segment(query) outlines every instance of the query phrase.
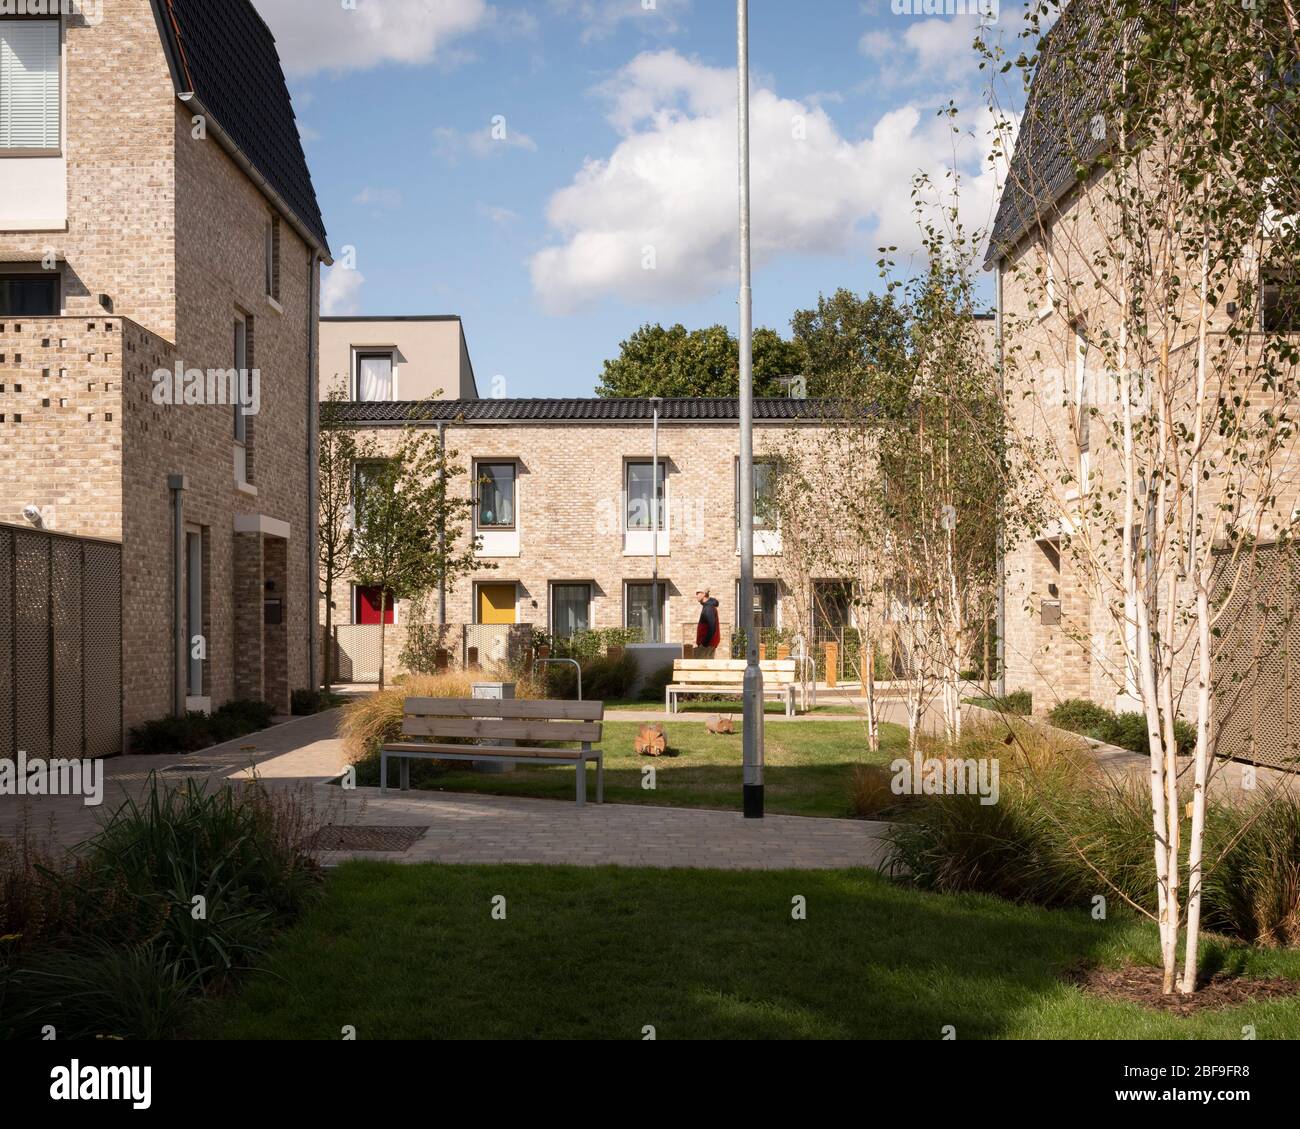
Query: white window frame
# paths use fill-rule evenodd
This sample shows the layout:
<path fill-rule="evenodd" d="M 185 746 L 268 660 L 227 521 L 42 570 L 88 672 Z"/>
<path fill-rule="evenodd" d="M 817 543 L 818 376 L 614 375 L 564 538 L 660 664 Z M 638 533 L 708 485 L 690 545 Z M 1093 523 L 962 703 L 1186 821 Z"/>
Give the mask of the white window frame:
<path fill-rule="evenodd" d="M 653 522 L 647 527 L 633 527 L 630 522 L 630 480 L 632 467 L 654 467 L 654 458 L 626 458 L 623 465 L 622 506 L 622 522 L 624 534 L 643 534 L 647 536 L 667 533 L 669 526 L 669 496 L 668 491 L 669 479 L 667 461 L 661 457 L 658 464 L 658 480 L 655 484 L 654 495 L 659 495 L 658 486 L 662 483 L 662 495 L 658 505 L 658 526 Z"/>
<path fill-rule="evenodd" d="M 62 156 L 64 131 L 63 116 L 64 86 L 63 65 L 63 38 L 62 21 L 58 18 L 0 18 L 0 26 L 7 28 L 38 27 L 47 34 L 52 31 L 54 36 L 54 101 L 53 126 L 55 131 L 54 144 L 38 146 L 16 146 L 4 143 L 3 118 L 0 114 L 0 157 Z M 50 124 L 50 117 L 47 106 L 44 124 L 47 134 Z M 0 74 L 0 85 L 5 81 Z"/>

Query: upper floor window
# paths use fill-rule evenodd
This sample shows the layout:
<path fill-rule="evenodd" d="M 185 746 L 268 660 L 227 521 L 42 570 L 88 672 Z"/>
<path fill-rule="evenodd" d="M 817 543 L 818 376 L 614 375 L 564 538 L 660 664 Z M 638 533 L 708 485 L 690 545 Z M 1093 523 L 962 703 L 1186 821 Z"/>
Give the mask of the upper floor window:
<path fill-rule="evenodd" d="M 1275 272 L 1264 276 L 1262 283 L 1262 316 L 1264 332 L 1285 333 L 1300 332 L 1300 274 Z"/>
<path fill-rule="evenodd" d="M 60 24 L 58 20 L 22 20 L 0 20 L 0 151 L 59 154 L 61 142 L 60 84 Z"/>
<path fill-rule="evenodd" d="M 373 490 L 384 486 L 382 480 L 389 463 L 385 460 L 358 461 L 353 467 L 353 528 L 361 528 L 365 518 L 364 514 L 367 495 Z"/>
<path fill-rule="evenodd" d="M 756 531 L 777 530 L 779 526 L 776 495 L 776 464 L 769 461 L 755 461 L 754 466 L 754 527 Z M 737 460 L 735 474 L 735 507 L 737 528 L 740 528 L 740 498 L 739 463 Z"/>
<path fill-rule="evenodd" d="M 356 354 L 355 400 L 362 402 L 387 402 L 395 399 L 394 370 L 394 360 L 392 352 L 366 352 Z"/>
<path fill-rule="evenodd" d="M 265 267 L 265 276 L 266 295 L 278 302 L 280 298 L 280 259 L 281 221 L 279 216 L 273 216 L 268 221 L 266 228 Z"/>
<path fill-rule="evenodd" d="M 0 317 L 24 316 L 29 317 L 58 316 L 60 312 L 60 288 L 58 274 L 46 272 L 41 274 L 0 276 Z"/>
<path fill-rule="evenodd" d="M 665 465 L 663 461 L 659 461 L 657 477 L 653 461 L 640 462 L 630 462 L 626 464 L 626 526 L 628 531 L 660 531 L 664 530 Z"/>
<path fill-rule="evenodd" d="M 482 530 L 514 530 L 516 525 L 516 467 L 514 463 L 478 464 L 479 499 L 477 511 L 477 527 Z"/>

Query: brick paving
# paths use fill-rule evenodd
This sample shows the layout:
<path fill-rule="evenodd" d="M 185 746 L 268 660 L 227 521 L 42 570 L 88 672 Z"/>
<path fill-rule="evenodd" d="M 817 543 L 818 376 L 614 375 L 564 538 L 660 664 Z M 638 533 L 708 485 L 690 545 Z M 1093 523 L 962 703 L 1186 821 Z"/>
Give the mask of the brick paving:
<path fill-rule="evenodd" d="M 9 839 L 24 822 L 42 839 L 69 848 L 95 832 L 105 814 L 144 789 L 151 771 L 178 783 L 190 777 L 203 781 L 249 778 L 254 770 L 269 787 L 297 789 L 325 823 L 427 827 L 428 831 L 409 851 L 398 853 L 367 852 L 353 856 L 415 863 L 608 865 L 677 868 L 761 869 L 831 869 L 882 866 L 887 857 L 886 824 L 773 815 L 762 821 L 748 821 L 731 812 L 591 803 L 581 810 L 571 802 L 422 792 L 380 794 L 376 788 L 346 791 L 331 783 L 348 763 L 336 734 L 339 712 L 291 721 L 249 737 L 186 756 L 116 758 L 106 763 L 105 801 L 101 808 L 86 808 L 79 797 L 0 798 L 0 835 Z M 330 863 L 351 856 L 338 852 L 321 852 L 322 862 Z"/>

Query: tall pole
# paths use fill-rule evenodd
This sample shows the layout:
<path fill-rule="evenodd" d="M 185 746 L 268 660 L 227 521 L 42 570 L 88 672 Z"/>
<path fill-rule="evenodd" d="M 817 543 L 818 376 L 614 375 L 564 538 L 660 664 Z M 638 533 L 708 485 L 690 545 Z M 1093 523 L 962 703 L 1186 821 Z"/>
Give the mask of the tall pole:
<path fill-rule="evenodd" d="M 751 260 L 749 30 L 749 0 L 738 0 L 740 251 L 740 381 L 739 404 L 740 426 L 740 528 L 741 584 L 739 617 L 745 633 L 747 653 L 743 689 L 743 805 L 745 819 L 762 819 L 764 814 L 763 739 L 763 678 L 759 658 L 759 641 L 753 616 L 754 565 L 753 356 L 753 310 Z"/>
<path fill-rule="evenodd" d="M 662 508 L 659 492 L 660 463 L 659 454 L 659 425 L 661 397 L 652 397 L 653 415 L 652 458 L 653 462 L 652 477 L 652 541 L 653 549 L 652 606 L 655 620 L 652 626 L 652 643 L 662 643 L 666 641 L 661 635 L 664 616 L 664 611 L 660 593 L 660 582 L 659 537 L 662 518 Z"/>
<path fill-rule="evenodd" d="M 441 468 L 439 476 L 438 498 L 440 515 L 438 535 L 439 569 L 439 627 L 445 627 L 447 623 L 446 527 L 446 493 L 447 489 L 446 474 L 447 457 L 446 450 L 446 422 L 439 422 L 437 428 L 437 438 Z M 442 634 L 440 633 L 439 646 L 442 646 Z M 478 500 L 476 492 L 475 505 Z"/>

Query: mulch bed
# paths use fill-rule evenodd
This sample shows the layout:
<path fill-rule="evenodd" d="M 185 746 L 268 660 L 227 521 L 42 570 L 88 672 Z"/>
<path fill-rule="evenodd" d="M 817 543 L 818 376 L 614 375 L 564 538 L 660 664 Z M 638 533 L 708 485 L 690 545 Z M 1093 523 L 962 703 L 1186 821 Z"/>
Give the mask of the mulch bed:
<path fill-rule="evenodd" d="M 1218 971 L 1202 983 L 1196 994 L 1188 998 L 1180 994 L 1166 995 L 1162 993 L 1163 971 L 1155 967 L 1130 965 L 1122 968 L 1081 967 L 1070 971 L 1066 980 L 1076 985 L 1087 995 L 1107 1000 L 1134 1003 L 1163 1012 L 1181 1015 L 1300 995 L 1300 981 L 1281 978 L 1259 979 Z"/>

